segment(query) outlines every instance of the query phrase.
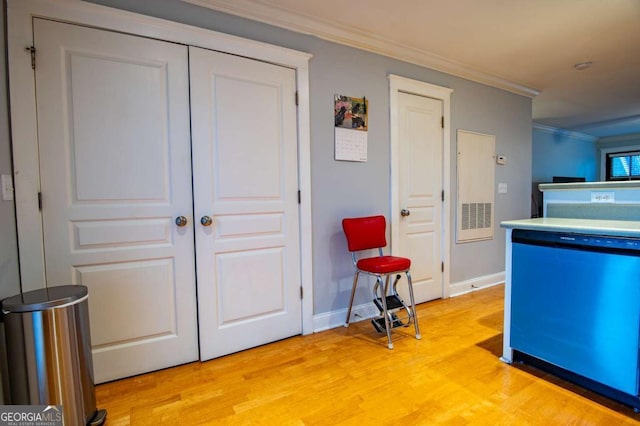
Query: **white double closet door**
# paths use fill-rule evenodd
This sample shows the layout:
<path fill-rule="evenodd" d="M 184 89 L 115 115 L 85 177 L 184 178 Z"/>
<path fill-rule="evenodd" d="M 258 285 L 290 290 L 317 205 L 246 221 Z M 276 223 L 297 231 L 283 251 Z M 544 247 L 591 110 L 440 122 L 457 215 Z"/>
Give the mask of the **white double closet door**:
<path fill-rule="evenodd" d="M 294 70 L 245 58 L 157 40 L 40 19 L 34 19 L 34 40 L 37 51 L 36 86 L 44 250 L 47 286 L 81 284 L 88 286 L 91 335 L 95 376 L 98 383 L 200 359 L 205 360 L 301 333 L 301 321 L 296 116 Z M 181 215 L 188 221 L 183 227 L 175 223 Z"/>

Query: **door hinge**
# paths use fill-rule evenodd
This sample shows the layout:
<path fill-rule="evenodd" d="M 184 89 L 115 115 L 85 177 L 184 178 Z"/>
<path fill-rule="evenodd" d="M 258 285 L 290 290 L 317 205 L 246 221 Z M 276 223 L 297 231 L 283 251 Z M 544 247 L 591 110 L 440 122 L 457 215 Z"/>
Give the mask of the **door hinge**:
<path fill-rule="evenodd" d="M 444 272 L 444 262 L 441 262 L 441 272 Z"/>
<path fill-rule="evenodd" d="M 303 288 L 304 287 L 300 286 L 300 299 L 303 299 Z"/>
<path fill-rule="evenodd" d="M 441 119 L 441 126 L 444 130 L 445 125 L 444 127 L 444 116 L 442 116 Z"/>
<path fill-rule="evenodd" d="M 301 192 L 299 189 L 297 194 L 298 198 L 298 204 L 301 204 Z"/>
<path fill-rule="evenodd" d="M 297 90 L 295 93 L 295 105 L 298 106 L 299 104 L 299 96 Z"/>
<path fill-rule="evenodd" d="M 441 201 L 443 201 L 444 203 L 445 199 L 445 192 L 443 189 L 441 192 Z"/>
<path fill-rule="evenodd" d="M 37 195 L 38 208 L 41 212 L 42 210 L 42 193 L 40 192 L 38 192 Z"/>
<path fill-rule="evenodd" d="M 33 46 L 28 46 L 30 47 L 26 47 L 25 50 L 30 53 L 31 57 L 31 66 L 35 71 L 36 65 L 36 60 L 35 56 L 36 52 L 36 48 Z"/>

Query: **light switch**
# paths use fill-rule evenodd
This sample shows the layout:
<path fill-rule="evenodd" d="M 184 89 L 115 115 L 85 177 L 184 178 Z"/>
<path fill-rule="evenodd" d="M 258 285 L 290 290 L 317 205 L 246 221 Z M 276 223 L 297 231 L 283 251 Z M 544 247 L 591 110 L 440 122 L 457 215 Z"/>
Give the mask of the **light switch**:
<path fill-rule="evenodd" d="M 1 174 L 2 199 L 6 201 L 13 200 L 14 198 L 14 190 L 13 185 L 12 176 L 7 174 Z"/>
<path fill-rule="evenodd" d="M 498 183 L 498 193 L 504 194 L 507 193 L 507 183 Z"/>

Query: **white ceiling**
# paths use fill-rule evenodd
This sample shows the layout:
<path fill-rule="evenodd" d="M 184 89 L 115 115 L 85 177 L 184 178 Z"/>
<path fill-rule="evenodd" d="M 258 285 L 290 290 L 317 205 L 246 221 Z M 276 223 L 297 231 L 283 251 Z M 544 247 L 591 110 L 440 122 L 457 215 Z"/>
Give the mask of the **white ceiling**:
<path fill-rule="evenodd" d="M 533 97 L 533 118 L 536 123 L 602 137 L 640 132 L 640 0 L 364 0 L 360 1 L 328 0 L 182 0 L 192 3 L 386 55 Z M 573 69 L 574 64 L 586 61 L 594 63 L 590 68 L 580 71 Z"/>

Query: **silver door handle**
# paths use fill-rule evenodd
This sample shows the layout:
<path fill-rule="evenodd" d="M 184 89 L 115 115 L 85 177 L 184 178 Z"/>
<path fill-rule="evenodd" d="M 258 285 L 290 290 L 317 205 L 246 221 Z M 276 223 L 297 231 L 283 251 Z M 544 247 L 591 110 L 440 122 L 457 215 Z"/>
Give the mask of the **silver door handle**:
<path fill-rule="evenodd" d="M 402 209 L 400 213 L 401 215 L 401 216 L 405 217 L 410 215 L 410 210 L 406 209 Z"/>

